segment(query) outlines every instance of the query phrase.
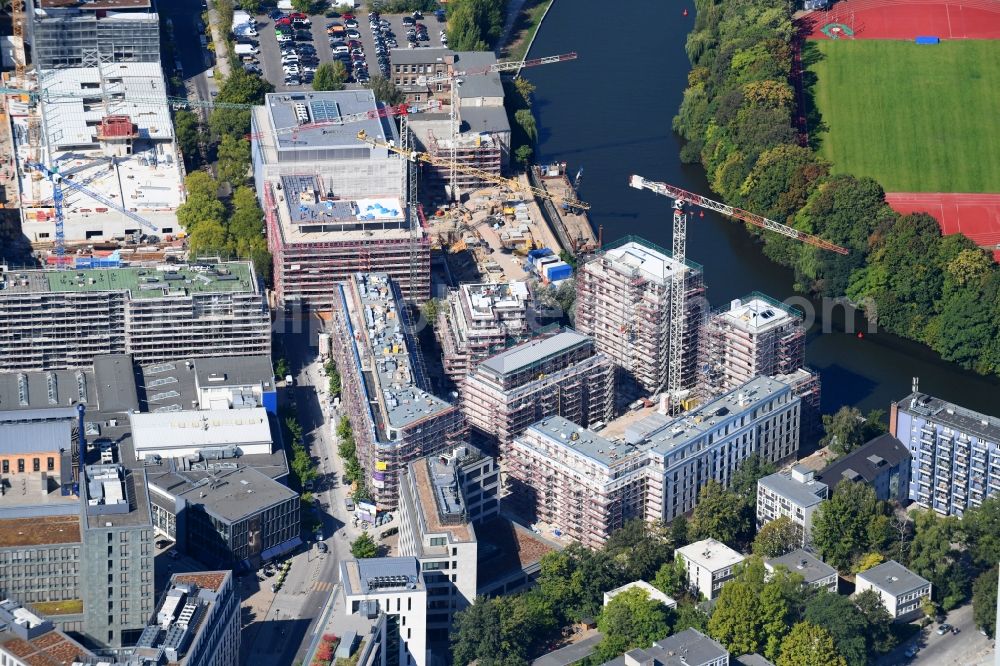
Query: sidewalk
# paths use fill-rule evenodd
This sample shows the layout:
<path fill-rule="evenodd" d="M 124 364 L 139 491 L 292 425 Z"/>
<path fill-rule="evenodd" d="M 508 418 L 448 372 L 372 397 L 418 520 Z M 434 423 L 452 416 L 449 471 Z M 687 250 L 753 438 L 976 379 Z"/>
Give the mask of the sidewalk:
<path fill-rule="evenodd" d="M 229 47 L 228 43 L 223 37 L 219 29 L 219 17 L 214 5 L 214 2 L 210 2 L 208 11 L 209 23 L 211 29 L 213 42 L 215 47 L 216 59 L 216 65 L 222 78 L 227 79 L 231 72 L 230 68 Z"/>

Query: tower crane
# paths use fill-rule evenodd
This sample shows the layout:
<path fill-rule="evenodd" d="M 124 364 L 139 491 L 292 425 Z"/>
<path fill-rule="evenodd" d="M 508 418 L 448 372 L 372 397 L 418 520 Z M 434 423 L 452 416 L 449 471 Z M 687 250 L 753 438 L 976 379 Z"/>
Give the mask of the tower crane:
<path fill-rule="evenodd" d="M 57 170 L 46 166 L 38 162 L 26 160 L 24 166 L 41 172 L 53 182 L 53 199 L 56 218 L 55 225 L 55 249 L 58 268 L 62 267 L 65 253 L 65 240 L 63 202 L 63 185 L 81 193 L 121 213 L 144 227 L 153 231 L 159 231 L 156 226 L 144 218 L 116 203 L 106 197 L 70 180 L 63 177 Z"/>
<path fill-rule="evenodd" d="M 425 85 L 444 82 L 451 82 L 450 91 L 450 135 L 451 140 L 449 185 L 453 200 L 457 199 L 457 186 L 455 186 L 457 166 L 458 102 L 457 88 L 463 83 L 461 77 L 466 76 L 505 72 L 515 70 L 519 72 L 523 68 L 573 60 L 578 57 L 574 51 L 570 53 L 518 61 L 502 61 L 481 69 L 457 71 L 447 74 L 429 77 L 421 77 L 417 79 L 418 84 Z"/>
<path fill-rule="evenodd" d="M 849 250 L 814 235 L 806 233 L 756 214 L 719 202 L 665 183 L 651 181 L 633 174 L 629 179 L 629 185 L 635 189 L 648 190 L 669 198 L 673 199 L 673 230 L 672 247 L 673 259 L 683 266 L 686 259 L 686 238 L 687 216 L 684 207 L 688 203 L 712 210 L 753 225 L 817 247 L 821 249 L 847 255 Z M 682 376 L 681 372 L 686 311 L 685 270 L 678 270 L 672 274 L 670 288 L 668 363 L 667 370 L 667 392 L 672 411 L 679 405 L 682 394 Z"/>
<path fill-rule="evenodd" d="M 396 153 L 411 161 L 428 163 L 436 166 L 453 167 L 458 171 L 476 176 L 481 179 L 507 187 L 514 191 L 525 191 L 537 197 L 547 199 L 574 208 L 586 210 L 590 208 L 590 204 L 568 197 L 561 197 L 529 185 L 524 185 L 517 180 L 504 177 L 487 171 L 464 165 L 455 164 L 453 160 L 434 156 L 412 149 L 400 147 L 388 142 L 368 136 L 363 130 L 357 133 L 357 138 L 370 146 L 383 148 Z"/>

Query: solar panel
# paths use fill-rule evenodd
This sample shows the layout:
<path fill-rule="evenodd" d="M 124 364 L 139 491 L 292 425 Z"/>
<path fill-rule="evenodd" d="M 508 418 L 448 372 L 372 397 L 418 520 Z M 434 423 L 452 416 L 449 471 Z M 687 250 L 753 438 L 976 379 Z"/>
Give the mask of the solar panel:
<path fill-rule="evenodd" d="M 341 117 L 337 103 L 330 100 L 317 100 L 309 102 L 312 114 L 313 122 L 335 121 Z"/>

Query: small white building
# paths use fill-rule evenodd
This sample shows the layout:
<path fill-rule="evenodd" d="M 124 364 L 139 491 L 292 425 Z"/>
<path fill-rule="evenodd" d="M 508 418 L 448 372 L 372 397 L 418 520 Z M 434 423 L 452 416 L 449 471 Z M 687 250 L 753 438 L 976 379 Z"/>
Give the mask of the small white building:
<path fill-rule="evenodd" d="M 739 552 L 714 539 L 710 538 L 690 544 L 675 551 L 675 558 L 680 558 L 686 569 L 688 584 L 692 590 L 700 593 L 710 600 L 717 597 L 724 583 L 735 575 L 735 567 L 746 558 Z"/>
<path fill-rule="evenodd" d="M 646 581 L 638 580 L 626 584 L 604 593 L 603 606 L 607 606 L 610 601 L 615 597 L 625 591 L 636 588 L 644 590 L 650 599 L 658 601 L 670 608 L 674 609 L 678 606 L 676 600 L 667 595 Z"/>
<path fill-rule="evenodd" d="M 273 442 L 266 410 L 261 407 L 237 410 L 225 409 L 191 410 L 134 414 L 129 414 L 136 458 L 140 460 L 163 458 L 181 458 L 200 453 L 206 459 L 234 458 L 239 455 L 272 454 Z"/>
<path fill-rule="evenodd" d="M 808 545 L 813 513 L 820 504 L 828 498 L 829 490 L 827 485 L 814 479 L 814 472 L 799 465 L 795 465 L 789 472 L 779 472 L 760 479 L 757 485 L 757 524 L 758 530 L 765 524 L 785 515 L 802 530 L 801 546 Z"/>
<path fill-rule="evenodd" d="M 838 585 L 838 576 L 835 569 L 805 550 L 797 549 L 779 557 L 765 559 L 764 564 L 766 569 L 770 572 L 774 572 L 777 568 L 781 567 L 794 574 L 802 576 L 803 580 L 803 585 L 823 589 L 836 593 Z"/>
<path fill-rule="evenodd" d="M 894 560 L 891 560 L 856 575 L 856 595 L 869 589 L 875 590 L 881 598 L 883 604 L 893 618 L 898 621 L 911 620 L 919 615 L 923 601 L 931 596 L 932 586 L 930 582 L 909 570 Z"/>

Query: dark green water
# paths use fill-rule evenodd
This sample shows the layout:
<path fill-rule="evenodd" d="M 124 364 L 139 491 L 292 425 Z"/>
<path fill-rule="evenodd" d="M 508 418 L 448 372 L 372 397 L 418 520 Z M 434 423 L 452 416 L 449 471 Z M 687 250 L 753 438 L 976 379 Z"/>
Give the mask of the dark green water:
<path fill-rule="evenodd" d="M 556 0 L 533 46 L 530 58 L 576 51 L 580 57 L 574 61 L 526 69 L 522 74 L 536 85 L 535 108 L 540 130 L 539 160 L 566 160 L 571 174 L 580 166 L 585 168 L 579 198 L 592 204 L 591 223 L 602 226 L 605 244 L 627 234 L 638 234 L 669 249 L 671 229 L 670 201 L 648 192 L 628 188 L 627 177 L 633 173 L 713 197 L 701 169 L 679 163 L 679 141 L 669 127 L 680 102 L 689 68 L 683 44 L 693 21 L 693 5 L 673 0 L 632 0 L 615 4 L 590 0 Z M 855 331 L 844 333 L 842 322 L 832 322 L 834 332 L 823 333 L 823 318 L 819 312 L 807 344 L 807 364 L 822 372 L 824 412 L 833 412 L 843 403 L 887 410 L 890 402 L 908 395 L 912 376 L 920 376 L 920 389 L 976 410 L 1000 415 L 1000 379 L 981 377 L 944 361 L 925 347 L 882 332 L 857 337 Z M 766 259 L 740 224 L 707 212 L 702 218 L 696 214 L 689 219 L 687 257 L 703 265 L 710 302 L 716 307 L 756 290 L 782 300 L 795 296 L 792 273 Z M 681 16 L 686 5 L 691 16 Z"/>

